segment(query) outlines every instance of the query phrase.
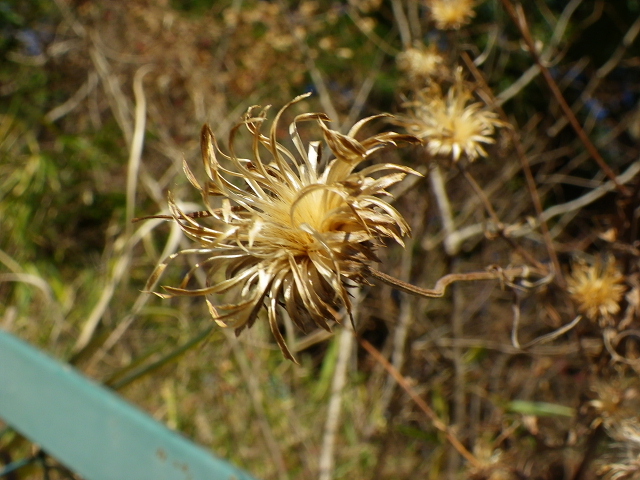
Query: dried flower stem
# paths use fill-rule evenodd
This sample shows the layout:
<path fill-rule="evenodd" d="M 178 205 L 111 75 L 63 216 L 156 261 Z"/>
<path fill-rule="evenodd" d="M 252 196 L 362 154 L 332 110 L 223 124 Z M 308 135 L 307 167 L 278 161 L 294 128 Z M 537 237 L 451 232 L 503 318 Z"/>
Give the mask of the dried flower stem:
<path fill-rule="evenodd" d="M 381 66 L 385 56 L 383 51 L 378 51 L 367 76 L 363 81 L 355 97 L 353 104 L 350 109 L 346 120 L 342 122 L 340 129 L 340 133 L 346 133 L 352 124 L 353 125 L 361 114 L 378 77 L 381 70 Z"/>
<path fill-rule="evenodd" d="M 322 448 L 319 460 L 319 480 L 331 480 L 334 476 L 336 434 L 338 429 L 343 397 L 343 391 L 347 381 L 347 374 L 348 360 L 351 355 L 353 344 L 353 330 L 350 322 L 345 322 L 338 339 L 338 357 L 336 363 L 331 389 L 331 396 L 329 402 L 326 421 L 325 420 Z M 359 295 L 354 304 L 357 310 L 359 303 Z"/>
<path fill-rule="evenodd" d="M 457 255 L 460 251 L 461 241 L 455 229 L 455 223 L 453 217 L 451 205 L 447 193 L 445 184 L 441 170 L 436 163 L 430 170 L 429 179 L 436 201 L 439 211 L 445 236 L 443 240 L 445 251 L 448 255 L 453 256 Z"/>
<path fill-rule="evenodd" d="M 594 73 L 578 99 L 572 104 L 572 110 L 576 111 L 585 105 L 586 101 L 592 97 L 595 91 L 599 87 L 601 83 L 621 62 L 624 58 L 627 51 L 635 42 L 637 37 L 640 32 L 640 18 L 639 16 L 629 28 L 618 46 L 607 61 L 600 66 Z M 569 122 L 564 117 L 557 120 L 556 122 L 549 130 L 550 136 L 555 136 Z M 594 8 L 598 9 L 597 4 Z"/>
<path fill-rule="evenodd" d="M 613 362 L 618 362 L 626 364 L 632 367 L 636 372 L 640 372 L 640 361 L 637 359 L 629 359 L 617 353 L 616 348 L 622 339 L 628 336 L 634 336 L 640 339 L 640 330 L 634 329 L 626 330 L 622 332 L 618 332 L 615 328 L 610 327 L 604 329 L 602 336 L 604 345 L 608 353 L 611 355 Z"/>
<path fill-rule="evenodd" d="M 449 274 L 442 277 L 437 281 L 434 289 L 426 289 L 405 282 L 396 278 L 374 269 L 370 270 L 370 275 L 374 278 L 402 291 L 419 296 L 435 298 L 444 296 L 447 286 L 455 282 L 463 281 L 493 280 L 498 279 L 503 281 L 518 277 L 528 278 L 533 271 L 530 267 L 524 266 L 506 269 L 502 269 L 498 267 L 488 271 L 482 272 L 458 273 Z"/>
<path fill-rule="evenodd" d="M 369 30 L 363 26 L 363 18 L 359 13 L 357 8 L 352 3 L 347 5 L 349 18 L 353 21 L 354 24 L 363 35 L 383 53 L 390 56 L 394 56 L 398 53 L 398 49 L 391 45 L 384 39 L 376 34 L 375 30 Z"/>
<path fill-rule="evenodd" d="M 640 171 L 640 160 L 630 164 L 626 171 L 616 177 L 616 182 L 609 181 L 605 183 L 577 198 L 562 204 L 557 204 L 550 207 L 543 212 L 540 217 L 542 221 L 548 221 L 553 218 L 560 215 L 571 214 L 589 205 L 615 189 L 615 185 L 624 184 L 631 181 Z"/>
<path fill-rule="evenodd" d="M 387 371 L 408 394 L 416 404 L 427 416 L 431 420 L 434 427 L 445 434 L 446 437 L 454 448 L 471 464 L 475 467 L 480 467 L 480 462 L 475 457 L 460 441 L 451 430 L 437 415 L 429 406 L 415 391 L 409 384 L 403 375 L 376 349 L 365 339 L 358 337 L 358 340 L 362 346 L 370 355 L 384 367 Z"/>
<path fill-rule="evenodd" d="M 464 358 L 464 349 L 460 346 L 454 346 L 451 350 L 451 355 L 454 371 L 454 386 L 451 399 L 452 403 L 451 415 L 449 418 L 450 426 L 458 432 L 468 424 L 467 413 L 468 404 L 467 389 L 467 379 L 468 363 Z M 451 332 L 454 339 L 463 338 L 464 334 L 465 301 L 463 298 L 464 295 L 461 289 L 454 286 L 452 289 L 451 301 L 452 307 L 450 316 Z M 459 471 L 461 462 L 460 456 L 453 449 L 448 454 L 448 466 L 449 478 L 455 478 L 455 474 Z M 451 260 L 451 270 L 455 272 L 459 269 L 461 262 L 461 258 L 457 256 Z"/>
<path fill-rule="evenodd" d="M 536 345 L 549 342 L 569 331 L 575 327 L 581 320 L 582 316 L 578 315 L 574 320 L 547 334 L 540 336 L 529 342 L 523 345 L 520 344 L 518 337 L 518 333 L 520 321 L 520 310 L 519 305 L 514 305 L 513 309 L 514 313 L 514 317 L 511 335 L 512 345 L 519 350 L 526 350 Z"/>
<path fill-rule="evenodd" d="M 132 233 L 132 228 L 131 221 L 135 207 L 136 193 L 142 154 L 144 144 L 145 130 L 147 111 L 147 102 L 143 86 L 143 79 L 154 67 L 150 65 L 144 65 L 136 71 L 133 83 L 133 88 L 136 102 L 135 107 L 134 126 L 134 130 L 130 147 L 130 151 L 128 163 L 126 195 L 126 233 L 129 237 Z"/>
<path fill-rule="evenodd" d="M 405 296 L 405 294 L 402 294 L 399 310 L 397 324 L 394 330 L 393 346 L 393 350 L 390 358 L 393 366 L 399 373 L 404 366 L 406 343 L 409 335 L 411 322 L 415 320 L 416 316 L 416 299 Z M 380 396 L 380 411 L 387 411 L 391 401 L 396 385 L 391 375 L 388 375 L 384 388 Z M 409 278 L 411 267 L 414 259 L 412 253 L 413 249 L 409 247 L 404 249 L 402 255 L 401 272 L 403 278 Z"/>
<path fill-rule="evenodd" d="M 468 172 L 466 168 L 458 162 L 457 164 L 458 168 L 464 177 L 470 185 L 482 203 L 485 209 L 489 215 L 496 226 L 497 230 L 503 230 L 504 226 L 497 214 L 490 201 L 482 189 L 475 180 L 472 175 Z"/>
<path fill-rule="evenodd" d="M 260 430 L 263 436 L 264 442 L 268 450 L 277 472 L 277 478 L 281 480 L 288 480 L 289 476 L 287 467 L 281 446 L 278 442 L 275 436 L 269 420 L 265 406 L 264 391 L 263 385 L 260 384 L 259 377 L 255 370 L 256 366 L 251 364 L 247 355 L 247 351 L 243 347 L 240 342 L 231 332 L 225 331 L 226 336 L 231 346 L 236 361 L 240 369 L 241 375 L 244 380 L 258 424 Z"/>
<path fill-rule="evenodd" d="M 506 128 L 521 164 L 537 217 L 539 219 L 541 232 L 559 284 L 564 286 L 564 278 L 563 278 L 559 260 L 552 241 L 548 226 L 542 217 L 543 209 L 542 204 L 528 158 L 520 140 L 520 136 L 514 128 Z M 465 63 L 472 73 L 483 91 L 490 96 L 496 109 L 499 113 L 503 120 L 507 120 L 506 114 L 496 101 L 483 75 L 477 68 L 470 57 L 466 52 L 462 52 L 461 55 Z M 503 238 L 508 238 L 504 234 Z"/>
<path fill-rule="evenodd" d="M 99 78 L 97 72 L 89 72 L 87 80 L 83 83 L 73 95 L 63 103 L 50 110 L 44 117 L 47 122 L 53 123 L 75 110 L 94 90 L 98 85 Z"/>
<path fill-rule="evenodd" d="M 403 8 L 403 3 L 399 0 L 392 0 L 392 5 L 393 13 L 397 23 L 403 45 L 405 49 L 411 46 L 411 33 L 409 23 L 406 15 Z"/>
<path fill-rule="evenodd" d="M 580 124 L 571 108 L 567 103 L 558 86 L 548 69 L 538 54 L 523 10 L 521 6 L 514 7 L 510 0 L 502 0 L 503 5 L 514 22 L 518 26 L 529 51 L 544 77 L 552 93 L 556 99 L 572 127 L 591 155 L 596 161 L 605 174 L 615 183 L 617 189 L 626 196 L 631 194 L 628 188 L 617 182 L 616 175 L 613 171 L 607 164 Z"/>
<path fill-rule="evenodd" d="M 526 261 L 539 268 L 544 268 L 542 264 L 532 255 L 526 250 L 512 240 L 505 232 L 505 226 L 498 216 L 489 199 L 482 188 L 478 184 L 473 176 L 469 173 L 465 167 L 458 163 L 458 167 L 463 175 L 483 204 L 486 210 L 494 223 L 496 230 L 505 241 L 521 255 Z M 465 238 L 456 232 L 457 241 L 461 244 Z"/>
<path fill-rule="evenodd" d="M 584 0 L 571 0 L 566 6 L 557 21 L 551 38 L 545 47 L 540 56 L 542 62 L 547 63 L 552 57 L 554 62 L 559 62 L 565 55 L 565 51 L 558 51 L 558 47 L 564 36 L 572 16 Z M 519 94 L 531 81 L 539 75 L 540 69 L 537 64 L 530 67 L 512 84 L 497 95 L 497 104 L 502 105 Z M 566 120 L 563 116 L 562 120 L 566 126 Z M 479 66 L 477 58 L 474 63 Z M 584 24 L 581 28 L 587 28 Z"/>

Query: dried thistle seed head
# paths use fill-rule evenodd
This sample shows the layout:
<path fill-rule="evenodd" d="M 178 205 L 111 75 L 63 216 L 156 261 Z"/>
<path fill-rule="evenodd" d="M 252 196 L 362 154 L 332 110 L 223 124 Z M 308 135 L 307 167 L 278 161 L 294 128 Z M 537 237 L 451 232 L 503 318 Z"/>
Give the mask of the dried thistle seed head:
<path fill-rule="evenodd" d="M 432 156 L 450 156 L 454 161 L 458 161 L 463 153 L 472 162 L 480 156 L 488 156 L 482 144 L 491 144 L 495 141 L 492 137 L 497 127 L 505 125 L 499 120 L 497 115 L 480 102 L 473 102 L 474 98 L 471 89 L 463 80 L 462 71 L 459 67 L 455 72 L 454 81 L 445 94 L 438 83 L 431 82 L 428 87 L 417 92 L 414 100 L 402 105 L 408 110 L 406 114 L 398 117 L 398 123 L 406 128 L 408 132 L 421 139 Z"/>
<path fill-rule="evenodd" d="M 426 0 L 430 9 L 431 15 L 438 29 L 443 30 L 459 29 L 464 25 L 468 24 L 475 15 L 474 8 L 475 4 L 475 0 Z"/>
<path fill-rule="evenodd" d="M 568 290 L 571 297 L 577 305 L 579 311 L 583 313 L 593 321 L 598 321 L 601 326 L 611 325 L 613 316 L 620 311 L 620 302 L 626 289 L 623 275 L 618 269 L 613 258 L 609 257 L 603 262 L 601 258 L 597 258 L 593 265 L 589 265 L 583 260 L 578 260 L 572 267 L 571 275 L 568 279 Z"/>
<path fill-rule="evenodd" d="M 410 82 L 419 84 L 441 75 L 446 71 L 444 58 L 438 50 L 435 44 L 427 47 L 421 46 L 411 47 L 397 55 L 396 61 L 399 69 L 406 74 Z"/>
<path fill-rule="evenodd" d="M 372 264 L 378 260 L 374 251 L 386 237 L 402 243 L 401 237 L 410 231 L 402 215 L 380 196 L 388 196 L 386 189 L 414 170 L 396 164 L 374 164 L 355 172 L 356 167 L 382 148 L 398 146 L 399 142 L 419 142 L 414 137 L 390 132 L 382 133 L 360 141 L 354 136 L 372 117 L 360 121 L 345 135 L 327 127 L 328 117 L 321 113 L 308 113 L 297 116 L 288 128 L 295 148 L 293 152 L 277 141 L 279 121 L 285 109 L 309 95 L 303 95 L 295 99 L 277 113 L 266 136 L 260 131 L 267 118 L 265 109 L 256 114 L 256 107 L 249 109 L 242 122 L 231 130 L 227 154 L 222 152 L 208 126 L 202 129 L 202 151 L 207 180 L 202 186 L 185 163 L 185 172 L 192 185 L 202 193 L 209 217 L 197 219 L 183 212 L 170 196 L 169 203 L 172 215 L 182 231 L 199 245 L 185 253 L 202 255 L 203 260 L 193 267 L 178 287 L 165 287 L 164 297 L 179 295 L 206 296 L 211 315 L 219 325 L 233 328 L 239 333 L 254 323 L 260 311 L 265 306 L 271 330 L 286 357 L 293 359 L 278 328 L 278 318 L 283 308 L 296 325 L 303 329 L 309 321 L 326 330 L 342 306 L 351 314 L 348 286 L 366 283 Z M 322 141 L 312 141 L 305 147 L 297 130 L 300 122 L 316 122 L 333 156 L 328 162 L 322 161 Z M 249 132 L 252 148 L 251 160 L 236 156 L 235 141 L 243 128 Z M 187 285 L 198 268 L 206 272 L 207 286 L 190 290 Z M 215 304 L 214 294 L 224 294 L 229 303 Z M 162 263 L 149 281 L 155 281 L 167 265 Z"/>

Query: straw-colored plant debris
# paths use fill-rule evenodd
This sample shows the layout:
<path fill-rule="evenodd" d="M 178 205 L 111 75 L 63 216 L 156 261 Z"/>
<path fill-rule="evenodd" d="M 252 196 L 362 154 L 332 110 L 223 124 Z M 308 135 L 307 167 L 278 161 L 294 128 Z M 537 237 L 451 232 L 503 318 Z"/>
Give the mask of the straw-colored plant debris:
<path fill-rule="evenodd" d="M 221 152 L 208 125 L 202 130 L 202 153 L 208 179 L 202 186 L 185 163 L 185 171 L 190 181 L 202 194 L 208 211 L 200 223 L 170 199 L 170 208 L 174 218 L 186 234 L 198 243 L 200 247 L 186 251 L 205 256 L 184 278 L 179 287 L 165 287 L 166 293 L 161 296 L 231 294 L 231 302 L 216 306 L 216 300 L 207 300 L 212 317 L 219 325 L 234 328 L 237 334 L 255 322 L 262 307 L 266 306 L 270 328 L 285 356 L 293 359 L 279 330 L 278 317 L 285 310 L 298 327 L 305 331 L 309 321 L 329 331 L 329 319 L 338 318 L 338 311 L 342 306 L 351 315 L 348 287 L 366 283 L 373 264 L 378 261 L 375 251 L 387 237 L 402 244 L 402 237 L 410 231 L 401 214 L 380 196 L 388 195 L 386 189 L 403 179 L 407 173 L 418 173 L 407 167 L 393 164 L 375 164 L 356 171 L 359 165 L 381 149 L 416 140 L 411 136 L 388 132 L 378 134 L 360 141 L 355 138 L 360 129 L 376 117 L 370 117 L 359 122 L 345 135 L 329 128 L 327 115 L 319 113 L 308 113 L 297 116 L 288 128 L 296 151 L 289 151 L 277 138 L 280 119 L 289 106 L 308 96 L 304 95 L 294 100 L 277 113 L 266 136 L 260 131 L 267 118 L 267 109 L 256 114 L 256 107 L 250 108 L 241 124 L 232 129 L 229 141 L 229 155 Z M 333 156 L 327 163 L 323 160 L 322 141 L 310 141 L 306 147 L 297 130 L 301 122 L 314 122 L 319 128 Z M 237 157 L 234 142 L 241 128 L 246 128 L 252 137 L 253 157 L 248 159 Z M 189 282 L 197 268 L 207 271 L 207 287 L 187 289 Z M 152 284 L 165 267 L 163 263 L 151 278 Z"/>

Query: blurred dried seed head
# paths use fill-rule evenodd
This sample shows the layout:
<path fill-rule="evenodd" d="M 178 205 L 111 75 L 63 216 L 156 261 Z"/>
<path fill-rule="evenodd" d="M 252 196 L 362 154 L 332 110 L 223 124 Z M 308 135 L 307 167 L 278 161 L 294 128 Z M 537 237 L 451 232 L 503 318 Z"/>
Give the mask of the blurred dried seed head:
<path fill-rule="evenodd" d="M 617 427 L 631 419 L 635 420 L 640 409 L 640 387 L 639 389 L 637 378 L 631 376 L 630 378 L 601 380 L 595 381 L 591 388 L 596 397 L 587 404 L 594 409 L 598 416 L 599 423 L 602 423 L 612 436 L 616 439 L 615 431 Z"/>
<path fill-rule="evenodd" d="M 520 476 L 514 467 L 514 459 L 507 455 L 499 449 L 495 449 L 491 442 L 481 439 L 474 447 L 474 455 L 479 463 L 468 471 L 468 478 L 471 480 L 519 480 Z"/>
<path fill-rule="evenodd" d="M 396 61 L 399 69 L 406 74 L 410 82 L 417 84 L 423 84 L 433 77 L 439 76 L 446 70 L 444 58 L 440 53 L 435 45 L 430 45 L 429 47 L 421 46 L 412 47 L 398 54 Z"/>
<path fill-rule="evenodd" d="M 602 478 L 604 480 L 640 480 L 640 451 L 637 447 L 635 453 L 630 451 L 625 453 L 625 457 L 617 460 L 613 460 L 602 465 L 596 471 L 598 478 Z M 621 445 L 620 448 L 629 448 Z"/>
<path fill-rule="evenodd" d="M 631 416 L 620 420 L 616 424 L 610 423 L 606 430 L 613 443 L 610 444 L 608 449 L 596 463 L 596 472 L 603 480 L 640 480 L 640 424 L 637 418 L 637 410 L 635 410 Z"/>
<path fill-rule="evenodd" d="M 284 310 L 301 330 L 310 322 L 329 331 L 328 319 L 337 319 L 337 310 L 342 307 L 351 315 L 348 287 L 366 283 L 372 264 L 379 261 L 374 251 L 386 237 L 402 243 L 401 237 L 410 231 L 401 214 L 379 196 L 389 195 L 386 189 L 414 170 L 395 164 L 374 164 L 356 172 L 355 168 L 374 153 L 386 147 L 396 147 L 399 142 L 419 142 L 414 137 L 390 132 L 381 133 L 361 141 L 354 138 L 363 125 L 380 116 L 367 118 L 359 122 L 345 135 L 327 128 L 328 117 L 321 113 L 306 113 L 297 116 L 288 128 L 296 150 L 292 151 L 276 140 L 281 116 L 288 107 L 309 95 L 303 95 L 295 99 L 277 113 L 267 136 L 261 133 L 261 127 L 267 120 L 267 108 L 257 113 L 255 106 L 249 109 L 242 123 L 233 128 L 230 134 L 227 154 L 221 152 L 208 125 L 202 129 L 202 151 L 207 180 L 202 186 L 185 164 L 185 172 L 192 185 L 201 192 L 207 211 L 195 217 L 182 211 L 170 196 L 169 204 L 172 215 L 185 234 L 198 243 L 198 247 L 173 255 L 168 261 L 183 253 L 202 255 L 203 259 L 187 273 L 178 287 L 165 287 L 167 297 L 179 295 L 206 296 L 211 315 L 220 326 L 234 328 L 237 334 L 254 323 L 265 305 L 271 330 L 285 356 L 293 360 L 278 327 L 278 319 Z M 333 156 L 331 160 L 323 162 L 322 141 L 310 141 L 306 148 L 298 132 L 300 122 L 313 122 L 318 125 Z M 249 131 L 252 147 L 252 159 L 240 158 L 236 153 L 236 139 L 243 128 Z M 207 284 L 204 288 L 188 289 L 189 280 L 199 268 L 206 273 Z M 166 267 L 166 262 L 157 268 L 149 282 L 155 281 Z M 229 303 L 217 304 L 215 294 L 225 294 Z"/>
<path fill-rule="evenodd" d="M 464 25 L 468 24 L 475 15 L 475 11 L 473 9 L 475 5 L 475 0 L 427 0 L 427 4 L 430 9 L 431 15 L 438 29 L 443 30 L 459 29 Z"/>
<path fill-rule="evenodd" d="M 495 132 L 496 128 L 503 125 L 497 115 L 480 102 L 473 102 L 474 98 L 470 87 L 463 81 L 461 68 L 457 68 L 454 80 L 445 95 L 439 83 L 431 82 L 428 87 L 417 92 L 413 101 L 407 102 L 402 106 L 408 111 L 405 115 L 398 117 L 398 123 L 406 128 L 408 132 L 421 139 L 432 156 L 450 156 L 454 161 L 458 161 L 463 153 L 471 161 L 487 154 L 482 145 L 494 143 L 492 136 Z"/>
<path fill-rule="evenodd" d="M 585 261 L 579 260 L 573 264 L 571 275 L 568 279 L 568 290 L 571 297 L 576 304 L 579 311 L 585 314 L 590 320 L 599 322 L 601 326 L 611 325 L 613 321 L 612 317 L 620 311 L 620 302 L 626 289 L 623 275 L 618 269 L 613 258 L 609 257 L 603 262 L 601 258 L 597 258 L 592 266 Z"/>

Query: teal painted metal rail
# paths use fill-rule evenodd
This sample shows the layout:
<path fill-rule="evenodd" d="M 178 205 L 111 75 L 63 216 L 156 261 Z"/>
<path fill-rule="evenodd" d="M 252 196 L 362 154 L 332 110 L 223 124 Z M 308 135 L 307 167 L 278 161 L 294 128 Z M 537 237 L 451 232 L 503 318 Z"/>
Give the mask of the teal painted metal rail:
<path fill-rule="evenodd" d="M 57 362 L 14 336 L 0 330 L 0 418 L 16 430 L 73 470 L 88 480 L 256 480 L 248 474 L 224 461 L 214 457 L 206 451 L 162 425 L 109 390 L 87 379 L 70 366 Z"/>

